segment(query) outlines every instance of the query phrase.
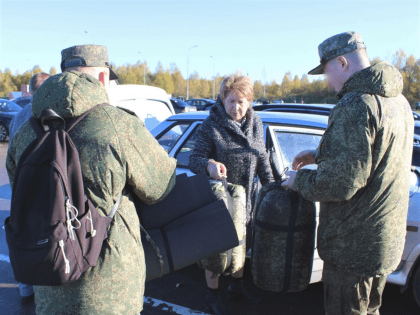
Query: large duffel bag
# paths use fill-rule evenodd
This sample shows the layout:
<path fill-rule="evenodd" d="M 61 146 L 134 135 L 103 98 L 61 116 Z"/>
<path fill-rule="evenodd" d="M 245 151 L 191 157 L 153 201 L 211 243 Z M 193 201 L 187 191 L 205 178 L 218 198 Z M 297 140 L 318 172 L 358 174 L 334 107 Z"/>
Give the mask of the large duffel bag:
<path fill-rule="evenodd" d="M 305 289 L 310 282 L 315 245 L 316 211 L 314 203 L 304 199 L 295 191 L 281 187 L 281 182 L 266 184 L 260 191 L 257 202 L 255 217 L 251 257 L 251 267 L 254 283 L 260 288 L 268 291 L 279 292 L 299 292 Z"/>
<path fill-rule="evenodd" d="M 237 246 L 239 242 L 234 223 L 224 202 L 216 199 L 211 189 L 208 178 L 204 173 L 190 177 L 184 176 L 178 176 L 175 186 L 165 199 L 153 205 L 148 205 L 136 199 L 136 207 L 142 226 L 146 230 L 142 234 L 142 243 L 145 255 L 146 265 L 146 282 L 150 280 L 191 265 L 207 257 Z"/>

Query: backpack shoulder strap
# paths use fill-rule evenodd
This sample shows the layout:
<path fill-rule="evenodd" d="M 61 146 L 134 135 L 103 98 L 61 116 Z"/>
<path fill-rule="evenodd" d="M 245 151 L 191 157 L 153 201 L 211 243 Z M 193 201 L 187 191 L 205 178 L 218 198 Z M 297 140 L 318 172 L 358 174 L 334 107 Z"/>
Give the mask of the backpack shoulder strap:
<path fill-rule="evenodd" d="M 45 133 L 45 130 L 41 127 L 40 122 L 40 121 L 35 118 L 32 115 L 29 119 L 29 122 L 34 131 L 35 131 L 37 138 L 41 138 Z"/>
<path fill-rule="evenodd" d="M 113 217 L 114 217 L 117 210 L 120 204 L 122 197 L 124 191 L 120 194 L 119 198 L 114 205 L 111 210 L 109 214 L 108 215 L 109 218 L 113 219 Z"/>
<path fill-rule="evenodd" d="M 68 125 L 67 123 L 66 131 L 68 132 L 79 122 L 84 118 L 91 112 L 97 108 L 109 105 L 110 107 L 110 105 L 106 103 L 101 103 L 103 104 L 99 104 L 90 109 L 81 115 L 69 121 Z"/>

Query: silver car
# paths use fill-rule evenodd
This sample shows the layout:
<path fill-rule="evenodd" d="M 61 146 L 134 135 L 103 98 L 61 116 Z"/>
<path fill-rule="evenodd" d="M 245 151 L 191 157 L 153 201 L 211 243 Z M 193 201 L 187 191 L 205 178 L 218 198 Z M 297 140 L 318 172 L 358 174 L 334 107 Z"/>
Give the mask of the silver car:
<path fill-rule="evenodd" d="M 328 123 L 328 116 L 324 115 L 283 112 L 257 112 L 264 124 L 264 135 L 267 149 L 271 156 L 273 172 L 279 174 L 287 167 L 291 170 L 291 163 L 298 152 L 308 149 L 316 149 Z M 420 306 L 420 192 L 420 173 L 418 168 L 413 165 L 410 180 L 410 198 L 407 222 L 407 233 L 405 247 L 401 262 L 395 271 L 388 276 L 388 282 L 400 286 L 402 292 L 407 289 L 411 291 L 418 305 Z M 157 126 L 151 131 L 154 136 L 170 156 L 177 159 L 177 174 L 182 173 L 193 175 L 188 166 L 189 158 L 196 141 L 196 130 L 208 116 L 208 111 L 203 111 L 175 115 L 168 118 Z M 315 250 L 311 283 L 322 281 L 322 274 L 323 262 Z M 414 154 L 419 155 L 412 161 L 418 166 L 420 158 L 420 137 L 415 134 L 414 143 Z M 258 190 L 259 182 L 257 177 L 254 181 Z M 319 212 L 319 204 L 317 203 L 317 212 Z M 306 167 L 317 167 L 315 165 Z"/>

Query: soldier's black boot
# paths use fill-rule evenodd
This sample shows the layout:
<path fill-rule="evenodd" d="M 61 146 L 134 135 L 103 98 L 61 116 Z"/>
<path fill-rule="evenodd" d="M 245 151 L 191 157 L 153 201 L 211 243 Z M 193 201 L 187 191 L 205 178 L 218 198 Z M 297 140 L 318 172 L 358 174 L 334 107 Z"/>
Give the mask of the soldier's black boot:
<path fill-rule="evenodd" d="M 238 278 L 230 277 L 231 281 L 229 286 L 227 290 L 229 299 L 230 298 L 235 298 L 240 299 L 248 303 L 255 304 L 261 302 L 261 298 L 253 295 L 245 288 L 243 278 Z"/>
<path fill-rule="evenodd" d="M 220 296 L 219 291 L 219 289 L 212 289 L 207 287 L 206 289 L 205 300 L 205 306 L 208 311 L 215 315 L 232 315 L 223 303 Z"/>

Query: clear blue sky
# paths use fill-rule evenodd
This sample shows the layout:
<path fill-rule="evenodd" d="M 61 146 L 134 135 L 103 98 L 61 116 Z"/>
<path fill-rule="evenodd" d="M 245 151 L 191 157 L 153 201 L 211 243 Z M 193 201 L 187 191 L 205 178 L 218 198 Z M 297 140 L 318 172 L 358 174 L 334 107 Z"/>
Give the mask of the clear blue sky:
<path fill-rule="evenodd" d="M 119 66 L 145 60 L 154 73 L 159 60 L 166 70 L 174 62 L 186 78 L 187 68 L 187 53 L 190 46 L 199 45 L 189 51 L 189 74 L 196 70 L 200 76 L 209 79 L 213 76 L 213 66 L 218 74 L 225 75 L 240 69 L 254 80 L 281 82 L 286 71 L 300 77 L 319 63 L 317 47 L 324 39 L 341 32 L 354 30 L 362 34 L 370 58 L 378 57 L 390 61 L 397 50 L 402 49 L 408 54 L 420 59 L 420 0 L 379 0 L 277 1 L 208 1 L 204 0 L 186 1 L 182 0 L 164 1 L 68 0 L 42 1 L 0 0 L 0 70 L 8 68 L 14 73 L 27 71 L 37 64 L 46 72 L 53 66 L 60 72 L 61 50 L 74 45 L 87 44 L 99 44 L 108 46 L 110 61 Z"/>

